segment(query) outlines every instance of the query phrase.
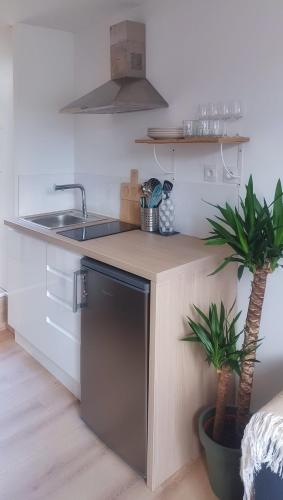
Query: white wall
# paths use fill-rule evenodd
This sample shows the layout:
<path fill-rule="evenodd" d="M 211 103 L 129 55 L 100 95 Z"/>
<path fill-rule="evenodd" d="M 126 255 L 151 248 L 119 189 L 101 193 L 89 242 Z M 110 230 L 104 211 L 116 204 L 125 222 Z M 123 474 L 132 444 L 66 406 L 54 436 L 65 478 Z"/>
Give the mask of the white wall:
<path fill-rule="evenodd" d="M 282 29 L 283 3 L 279 0 L 265 2 L 240 0 L 236 3 L 223 0 L 177 0 L 156 0 L 146 3 L 143 8 L 129 11 L 128 16 L 117 14 L 99 21 L 92 29 L 76 36 L 76 95 L 80 96 L 109 79 L 109 25 L 125 18 L 147 22 L 147 73 L 150 80 L 170 104 L 170 109 L 113 116 L 84 116 L 76 118 L 75 141 L 75 166 L 78 179 L 86 182 L 92 207 L 107 212 L 110 193 L 112 197 L 109 208 L 111 214 L 118 214 L 118 188 L 120 180 L 127 175 L 131 167 L 139 167 L 142 177 L 161 176 L 153 161 L 152 149 L 148 146 L 134 144 L 134 139 L 144 135 L 148 126 L 179 125 L 183 119 L 193 117 L 198 103 L 236 98 L 242 99 L 246 107 L 245 117 L 237 125 L 239 133 L 251 136 L 251 143 L 245 146 L 245 180 L 252 172 L 259 195 L 271 196 L 276 179 L 281 175 L 283 163 L 282 134 L 282 115 L 283 108 L 282 85 L 283 76 L 282 55 L 283 33 Z M 202 166 L 206 164 L 217 164 L 220 180 L 222 171 L 218 152 L 215 146 L 179 146 L 176 150 L 177 173 L 175 191 L 177 202 L 177 226 L 185 232 L 198 235 L 206 234 L 207 226 L 204 220 L 214 210 L 202 203 L 201 198 L 211 201 L 235 200 L 236 190 L 232 186 L 204 184 Z M 283 320 L 281 302 L 283 287 L 283 271 L 278 271 L 269 281 L 263 315 L 261 336 L 267 338 L 257 356 L 263 361 L 258 367 L 254 393 L 254 404 L 257 408 L 283 386 Z M 250 285 L 249 276 L 245 276 L 239 287 L 239 303 L 245 314 Z M 159 152 L 165 166 L 171 167 L 170 158 L 164 146 Z M 235 163 L 234 149 L 228 147 L 229 162 Z"/>
<path fill-rule="evenodd" d="M 76 118 L 75 133 L 75 157 L 77 180 L 86 183 L 90 193 L 90 206 L 114 216 L 118 215 L 119 195 L 119 185 L 122 178 L 128 177 L 130 168 L 139 168 L 142 179 L 152 176 L 158 176 L 162 178 L 162 174 L 154 162 L 152 149 L 147 146 L 134 144 L 135 138 L 144 136 L 148 126 L 156 126 L 166 123 L 174 125 L 181 124 L 183 119 L 193 115 L 198 101 L 191 97 L 191 89 L 180 91 L 180 84 L 188 87 L 190 68 L 185 59 L 183 63 L 173 54 L 170 58 L 170 70 L 167 55 L 172 49 L 172 37 L 175 38 L 175 33 L 170 37 L 167 25 L 162 34 L 163 43 L 160 47 L 159 30 L 162 26 L 163 13 L 161 18 L 156 1 L 156 13 L 144 11 L 134 14 L 131 8 L 131 20 L 146 20 L 147 28 L 147 56 L 148 76 L 151 82 L 170 103 L 170 109 L 115 115 L 100 115 L 80 116 Z M 177 228 L 190 233 L 201 235 L 208 229 L 204 218 L 207 208 L 202 199 L 208 199 L 212 202 L 228 200 L 235 200 L 236 189 L 230 186 L 203 185 L 203 164 L 219 164 L 219 180 L 223 181 L 219 160 L 218 149 L 214 146 L 209 147 L 191 146 L 189 150 L 186 146 L 180 146 L 175 153 L 177 172 L 175 187 L 175 194 L 177 213 Z M 76 94 L 80 96 L 110 79 L 110 51 L 109 28 L 111 24 L 128 17 L 125 13 L 105 18 L 99 18 L 99 22 L 89 31 L 77 34 L 75 40 L 75 54 Z M 172 159 L 168 148 L 160 147 L 157 152 L 166 169 L 172 169 Z M 111 187 L 112 200 L 110 204 L 105 206 L 106 194 L 109 201 L 109 183 Z M 170 8 L 165 13 L 165 21 L 172 18 L 172 12 Z M 179 67 L 185 73 L 181 79 L 177 72 Z M 172 63 L 178 66 L 172 69 Z"/>
<path fill-rule="evenodd" d="M 20 215 L 58 209 L 72 208 L 74 198 L 72 193 L 52 193 L 51 188 L 55 182 L 59 183 L 72 182 L 74 178 L 74 121 L 72 116 L 59 114 L 59 110 L 72 98 L 74 91 L 74 58 L 73 35 L 65 32 L 22 24 L 17 24 L 14 29 L 14 45 L 13 49 L 14 61 L 14 153 L 16 186 L 15 209 Z"/>
<path fill-rule="evenodd" d="M 5 268 L 5 240 L 3 222 L 4 218 L 13 214 L 13 188 L 14 184 L 13 169 L 13 71 L 12 48 L 12 30 L 8 27 L 1 27 L 0 30 L 0 287 L 5 287 L 6 283 Z"/>

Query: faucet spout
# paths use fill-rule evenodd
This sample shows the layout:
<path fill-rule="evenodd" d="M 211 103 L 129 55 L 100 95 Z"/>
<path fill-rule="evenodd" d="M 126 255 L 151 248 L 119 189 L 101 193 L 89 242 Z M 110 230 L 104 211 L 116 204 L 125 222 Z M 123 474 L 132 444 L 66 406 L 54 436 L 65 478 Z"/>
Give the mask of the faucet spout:
<path fill-rule="evenodd" d="M 82 212 L 84 219 L 87 219 L 88 215 L 86 200 L 86 194 L 85 189 L 83 185 L 78 183 L 73 183 L 75 184 L 70 184 L 56 185 L 54 186 L 54 190 L 57 191 L 62 191 L 72 189 L 78 189 L 81 191 L 82 203 Z"/>

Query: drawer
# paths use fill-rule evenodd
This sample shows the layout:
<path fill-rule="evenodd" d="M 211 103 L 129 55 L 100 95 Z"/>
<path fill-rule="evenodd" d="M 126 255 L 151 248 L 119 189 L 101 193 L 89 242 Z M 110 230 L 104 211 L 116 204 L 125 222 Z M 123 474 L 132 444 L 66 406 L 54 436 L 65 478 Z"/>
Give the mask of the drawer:
<path fill-rule="evenodd" d="M 59 302 L 68 309 L 72 311 L 73 297 L 73 273 L 67 274 L 57 270 L 47 265 L 47 296 L 52 297 Z"/>
<path fill-rule="evenodd" d="M 46 319 L 46 327 L 45 344 L 42 349 L 45 355 L 70 376 L 79 383 L 80 381 L 80 344 L 78 340 L 73 338 L 68 331 L 63 328 L 47 316 Z"/>
<path fill-rule="evenodd" d="M 79 270 L 80 268 L 80 262 L 82 257 L 80 255 L 73 253 L 54 245 L 48 244 L 47 247 L 47 265 L 56 270 L 62 273 L 66 273 L 68 275 L 72 275 L 74 271 Z"/>
<path fill-rule="evenodd" d="M 70 337 L 72 337 L 79 342 L 81 337 L 81 315 L 80 311 L 73 313 L 72 309 L 67 307 L 56 300 L 53 296 L 49 294 L 47 301 L 47 317 L 53 322 L 63 329 L 67 331 Z"/>

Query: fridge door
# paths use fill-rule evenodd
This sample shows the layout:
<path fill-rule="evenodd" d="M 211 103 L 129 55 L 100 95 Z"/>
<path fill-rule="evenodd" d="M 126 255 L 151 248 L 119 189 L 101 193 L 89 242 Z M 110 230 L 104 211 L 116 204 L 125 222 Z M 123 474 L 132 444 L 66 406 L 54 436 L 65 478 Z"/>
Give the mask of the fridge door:
<path fill-rule="evenodd" d="M 115 277 L 87 267 L 82 268 L 86 272 L 87 294 L 87 304 L 82 313 L 81 364 L 81 416 L 86 423 L 97 435 L 105 443 L 137 471 L 145 477 L 146 474 L 147 434 L 147 389 L 148 367 L 148 333 L 149 311 L 149 285 L 138 288 L 125 282 L 125 273 L 121 272 L 123 281 L 118 280 L 117 269 Z"/>

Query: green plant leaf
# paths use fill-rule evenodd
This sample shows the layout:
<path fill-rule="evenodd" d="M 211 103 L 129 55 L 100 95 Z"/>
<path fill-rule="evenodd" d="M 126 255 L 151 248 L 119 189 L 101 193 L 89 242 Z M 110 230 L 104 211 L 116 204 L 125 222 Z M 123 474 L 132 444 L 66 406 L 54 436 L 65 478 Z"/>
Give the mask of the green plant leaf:
<path fill-rule="evenodd" d="M 189 335 L 181 339 L 183 341 L 192 342 L 196 342 L 200 343 L 200 342 L 199 338 L 193 335 Z"/>
<path fill-rule="evenodd" d="M 242 280 L 240 279 L 242 278 L 245 267 L 242 263 L 238 268 L 237 274 L 238 276 L 238 280 Z"/>
<path fill-rule="evenodd" d="M 229 264 L 230 261 L 229 258 L 225 258 L 223 262 L 214 270 L 216 271 L 214 271 L 207 276 L 212 276 L 216 274 Z"/>
<path fill-rule="evenodd" d="M 209 328 L 210 326 L 210 322 L 208 317 L 201 309 L 194 305 L 194 308 L 199 315 L 204 321 Z"/>
<path fill-rule="evenodd" d="M 200 321 L 196 321 L 189 317 L 187 319 L 189 326 L 193 332 L 181 340 L 199 343 L 206 353 L 206 359 L 208 363 L 213 365 L 217 369 L 227 366 L 238 373 L 240 369 L 240 363 L 247 351 L 243 349 L 238 349 L 237 344 L 240 336 L 243 332 L 236 334 L 235 327 L 241 313 L 239 311 L 235 316 L 230 319 L 231 312 L 234 306 L 227 312 L 222 301 L 219 306 L 213 303 L 209 305 L 208 315 L 195 305 L 194 308 L 198 315 Z M 247 348 L 252 353 L 255 349 L 254 345 Z"/>
<path fill-rule="evenodd" d="M 253 179 L 250 175 L 246 189 L 245 197 L 240 200 L 240 210 L 233 208 L 226 202 L 224 206 L 214 205 L 214 207 L 218 212 L 214 219 L 207 219 L 211 227 L 210 235 L 206 240 L 206 245 L 229 245 L 234 251 L 233 257 L 226 258 L 212 275 L 224 268 L 229 262 L 238 262 L 240 265 L 238 269 L 238 278 L 241 279 L 245 267 L 253 273 L 258 269 L 269 263 L 272 272 L 280 266 L 280 261 L 283 257 L 283 200 L 282 185 L 279 179 L 277 183 L 272 203 L 268 204 L 266 200 L 259 201 L 254 191 Z"/>
<path fill-rule="evenodd" d="M 211 237 L 207 239 L 206 240 L 206 245 L 217 246 L 223 245 L 227 244 L 225 240 L 226 239 L 221 238 L 217 238 Z"/>

